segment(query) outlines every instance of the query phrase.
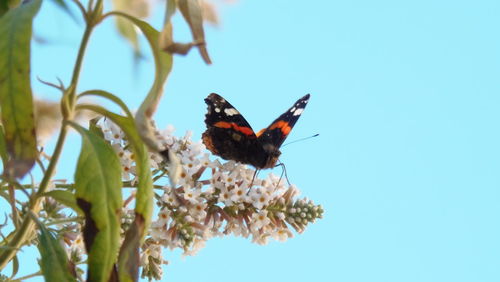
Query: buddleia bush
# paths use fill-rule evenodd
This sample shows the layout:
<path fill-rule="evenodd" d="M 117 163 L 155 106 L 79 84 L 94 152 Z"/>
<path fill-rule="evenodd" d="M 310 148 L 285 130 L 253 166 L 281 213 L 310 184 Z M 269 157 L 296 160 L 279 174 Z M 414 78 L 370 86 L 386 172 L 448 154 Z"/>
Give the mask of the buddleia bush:
<path fill-rule="evenodd" d="M 31 91 L 30 54 L 33 20 L 41 8 L 41 0 L 9 1 L 0 4 L 0 156 L 2 160 L 1 196 L 11 212 L 1 227 L 0 270 L 12 265 L 13 275 L 2 274 L 1 280 L 24 279 L 41 275 L 48 281 L 137 281 L 139 277 L 162 280 L 163 252 L 181 248 L 186 255 L 195 255 L 211 237 L 240 236 L 262 245 L 273 239 L 284 241 L 304 231 L 307 225 L 322 217 L 323 208 L 307 198 L 299 198 L 299 188 L 271 172 L 261 179 L 255 172 L 255 168 L 232 161 L 225 161 L 211 154 L 200 140 L 194 140 L 190 132 L 175 135 L 173 125 L 161 130 L 155 126 L 153 116 L 162 97 L 164 85 L 172 67 L 172 57 L 196 49 L 206 64 L 212 64 L 206 44 L 203 21 L 217 22 L 216 12 L 209 2 L 194 0 L 167 0 L 162 30 L 157 30 L 144 20 L 148 13 L 149 2 L 114 0 L 109 11 L 104 10 L 102 1 L 54 0 L 61 12 L 84 21 L 82 36 L 70 81 L 40 81 L 60 91 L 62 97 L 57 103 L 35 100 Z M 118 94 L 98 89 L 79 90 L 80 72 L 85 54 L 95 28 L 107 20 L 114 20 L 119 33 L 129 41 L 133 55 L 139 56 L 143 48 L 150 48 L 155 66 L 154 80 L 148 92 L 137 94 L 143 96 L 142 103 L 134 115 Z M 73 179 L 55 179 L 56 168 L 65 164 L 61 157 L 70 130 L 77 131 L 82 141 Z M 40 265 L 40 271 L 23 277 L 16 276 L 21 265 L 16 255 L 25 247 L 35 244 L 40 252 L 40 259 L 31 261 Z M 191 30 L 193 41 L 185 43 L 174 41 L 172 17 L 179 12 Z M 119 107 L 121 111 L 116 113 L 99 104 L 90 102 L 95 97 L 107 100 Z M 53 152 L 46 151 L 43 142 L 54 130 L 57 137 Z M 43 172 L 41 178 L 27 177 L 36 166 Z"/>

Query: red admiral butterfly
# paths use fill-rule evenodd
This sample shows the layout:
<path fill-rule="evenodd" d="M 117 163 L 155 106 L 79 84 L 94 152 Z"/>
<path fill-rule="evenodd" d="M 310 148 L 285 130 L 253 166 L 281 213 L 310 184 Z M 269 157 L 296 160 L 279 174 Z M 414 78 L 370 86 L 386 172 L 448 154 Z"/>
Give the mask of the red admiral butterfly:
<path fill-rule="evenodd" d="M 259 169 L 271 168 L 275 166 L 281 153 L 279 149 L 302 113 L 308 102 L 310 95 L 308 94 L 296 101 L 293 106 L 271 123 L 271 125 L 255 133 L 241 114 L 228 102 L 222 97 L 217 94 L 212 93 L 205 99 L 208 109 L 205 120 L 208 129 L 203 133 L 202 138 L 205 145 L 212 153 L 221 157 L 227 160 L 233 160 L 245 164 L 249 164 Z"/>

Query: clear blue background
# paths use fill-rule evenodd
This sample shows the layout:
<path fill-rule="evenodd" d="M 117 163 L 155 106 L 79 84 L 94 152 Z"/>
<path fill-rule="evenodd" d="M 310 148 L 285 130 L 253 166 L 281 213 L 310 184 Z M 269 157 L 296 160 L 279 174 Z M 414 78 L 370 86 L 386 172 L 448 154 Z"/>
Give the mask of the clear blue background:
<path fill-rule="evenodd" d="M 320 137 L 283 147 L 282 161 L 286 164 L 290 180 L 302 190 L 302 195 L 324 205 L 325 217 L 286 243 L 273 242 L 267 246 L 257 246 L 242 238 L 212 239 L 197 256 L 181 259 L 178 252 L 165 251 L 164 255 L 171 263 L 165 267 L 164 281 L 205 281 L 445 281 L 500 282 L 500 54 L 500 3 L 496 1 L 242 1 L 232 5 L 223 5 L 220 10 L 222 25 L 218 28 L 207 28 L 208 49 L 215 64 L 206 66 L 195 51 L 185 57 L 176 57 L 156 119 L 161 127 L 173 123 L 179 136 L 192 129 L 197 140 L 204 130 L 205 98 L 210 92 L 217 92 L 229 100 L 257 130 L 266 126 L 302 95 L 312 93 L 310 103 L 288 139 L 292 140 L 318 133 Z M 97 29 L 86 57 L 79 90 L 101 88 L 116 93 L 135 110 L 151 85 L 153 68 L 150 53 L 135 69 L 129 45 L 115 33 L 113 21 L 108 21 Z M 56 75 L 68 84 L 83 26 L 76 24 L 46 0 L 35 23 L 35 34 L 49 43 L 34 43 L 32 76 L 54 81 Z M 33 79 L 34 89 L 39 96 L 57 99 L 60 95 Z M 177 17 L 175 31 L 176 39 L 187 41 L 190 37 L 184 23 Z M 73 167 L 79 146 L 70 144 L 65 153 L 66 167 Z M 162 7 L 158 5 L 152 21 L 156 27 L 160 27 Z M 60 177 L 72 177 L 72 170 L 60 167 Z M 75 133 L 69 142 L 79 144 Z M 33 256 L 33 252 L 25 252 L 26 257 Z"/>

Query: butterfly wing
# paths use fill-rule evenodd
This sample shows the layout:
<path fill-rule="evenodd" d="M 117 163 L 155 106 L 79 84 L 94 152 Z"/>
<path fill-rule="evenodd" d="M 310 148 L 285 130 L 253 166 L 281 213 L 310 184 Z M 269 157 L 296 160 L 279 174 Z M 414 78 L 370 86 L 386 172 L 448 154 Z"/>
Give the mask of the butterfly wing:
<path fill-rule="evenodd" d="M 272 148 L 265 148 L 268 150 L 279 150 L 279 148 L 283 143 L 286 138 L 301 115 L 307 104 L 310 98 L 310 94 L 308 94 L 296 101 L 293 106 L 271 123 L 267 128 L 263 129 L 256 134 L 260 143 L 265 147 L 268 146 L 272 146 Z"/>
<path fill-rule="evenodd" d="M 262 157 L 263 151 L 252 128 L 244 118 L 231 104 L 218 94 L 212 93 L 205 100 L 208 107 L 208 111 L 205 118 L 207 129 L 202 136 L 203 142 L 207 148 L 214 154 L 219 156 L 227 160 L 233 160 L 247 164 L 251 164 L 258 167 L 254 158 L 258 157 Z"/>

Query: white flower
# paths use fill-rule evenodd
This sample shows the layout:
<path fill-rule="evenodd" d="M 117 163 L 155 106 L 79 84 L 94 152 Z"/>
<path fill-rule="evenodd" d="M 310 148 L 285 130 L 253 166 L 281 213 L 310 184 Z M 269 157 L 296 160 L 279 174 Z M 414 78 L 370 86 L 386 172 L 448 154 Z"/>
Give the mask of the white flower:
<path fill-rule="evenodd" d="M 158 226 L 165 226 L 168 222 L 170 218 L 170 214 L 171 214 L 170 210 L 166 208 L 163 208 L 158 214 L 158 219 L 156 222 L 157 225 L 158 223 Z"/>
<path fill-rule="evenodd" d="M 169 147 L 173 145 L 176 140 L 176 139 L 173 135 L 174 130 L 175 132 L 175 128 L 171 125 L 167 125 L 166 129 L 159 131 L 159 136 L 161 141 L 162 140 L 165 145 L 169 146 Z"/>
<path fill-rule="evenodd" d="M 232 197 L 232 193 L 225 188 L 222 188 L 219 195 L 218 201 L 223 203 L 227 206 L 229 206 L 233 205 L 233 200 L 231 199 Z"/>
<path fill-rule="evenodd" d="M 176 207 L 180 204 L 179 203 L 176 196 L 173 191 L 165 191 L 165 193 L 163 194 L 161 199 L 164 203 L 174 207 Z"/>
<path fill-rule="evenodd" d="M 222 174 L 220 171 L 216 171 L 215 174 L 214 172 L 210 181 L 212 185 L 213 188 L 221 190 L 225 188 L 225 185 L 223 181 L 222 180 Z"/>
<path fill-rule="evenodd" d="M 179 175 L 177 181 L 176 185 L 191 187 L 193 183 L 191 178 L 188 174 L 188 173 L 183 170 L 182 167 L 181 167 Z"/>
<path fill-rule="evenodd" d="M 270 234 L 266 232 L 264 233 L 253 233 L 253 235 L 252 242 L 261 245 L 267 245 L 269 241 L 270 235 Z"/>
<path fill-rule="evenodd" d="M 206 217 L 207 213 L 206 211 L 207 205 L 208 204 L 199 202 L 195 204 L 189 209 L 190 216 L 191 215 L 195 220 L 199 221 L 203 221 Z"/>
<path fill-rule="evenodd" d="M 200 140 L 196 142 L 192 142 L 188 143 L 187 148 L 188 151 L 192 157 L 196 157 L 202 153 L 206 148 L 202 142 L 201 140 Z"/>
<path fill-rule="evenodd" d="M 185 187 L 183 196 L 185 200 L 189 201 L 192 204 L 197 204 L 201 199 L 201 190 L 196 188 L 191 188 Z"/>
<path fill-rule="evenodd" d="M 268 213 L 268 211 L 264 210 L 261 211 L 253 214 L 251 220 L 251 226 L 252 230 L 257 230 L 261 229 L 266 226 L 270 223 L 270 220 L 267 215 Z"/>
<path fill-rule="evenodd" d="M 104 138 L 112 143 L 121 143 L 124 137 L 124 132 L 114 123 L 110 120 L 109 119 L 105 119 L 103 123 L 102 128 L 101 126 L 104 136 Z"/>
<path fill-rule="evenodd" d="M 231 173 L 222 175 L 223 181 L 225 183 L 226 187 L 233 186 L 235 185 L 237 177 L 237 173 L 235 172 L 231 172 Z"/>
<path fill-rule="evenodd" d="M 250 232 L 249 229 L 245 226 L 241 224 L 229 224 L 228 222 L 227 230 L 236 236 L 240 236 L 245 238 L 249 236 Z"/>
<path fill-rule="evenodd" d="M 213 168 L 215 168 L 214 163 L 215 162 L 210 161 L 209 154 L 207 153 L 205 153 L 199 160 L 201 166 Z"/>
<path fill-rule="evenodd" d="M 287 228 L 280 228 L 274 231 L 271 235 L 274 239 L 279 241 L 281 242 L 285 242 L 288 238 L 292 238 L 293 237 L 293 233 Z"/>
<path fill-rule="evenodd" d="M 231 193 L 230 200 L 233 202 L 238 203 L 245 202 L 247 198 L 247 192 L 248 186 L 246 183 L 242 183 L 242 185 L 236 185 L 232 191 L 231 189 Z"/>
<path fill-rule="evenodd" d="M 268 205 L 271 199 L 269 193 L 264 192 L 259 188 L 250 191 L 249 198 L 251 199 L 251 203 L 254 207 L 258 209 L 262 209 L 263 207 Z"/>
<path fill-rule="evenodd" d="M 181 158 L 181 162 L 185 171 L 189 177 L 192 177 L 194 174 L 198 172 L 201 166 L 199 160 L 185 155 Z"/>
<path fill-rule="evenodd" d="M 153 221 L 151 225 L 150 236 L 155 240 L 168 240 L 169 238 L 169 236 L 167 232 L 167 225 L 162 225 L 160 222 L 156 221 L 154 223 Z"/>

